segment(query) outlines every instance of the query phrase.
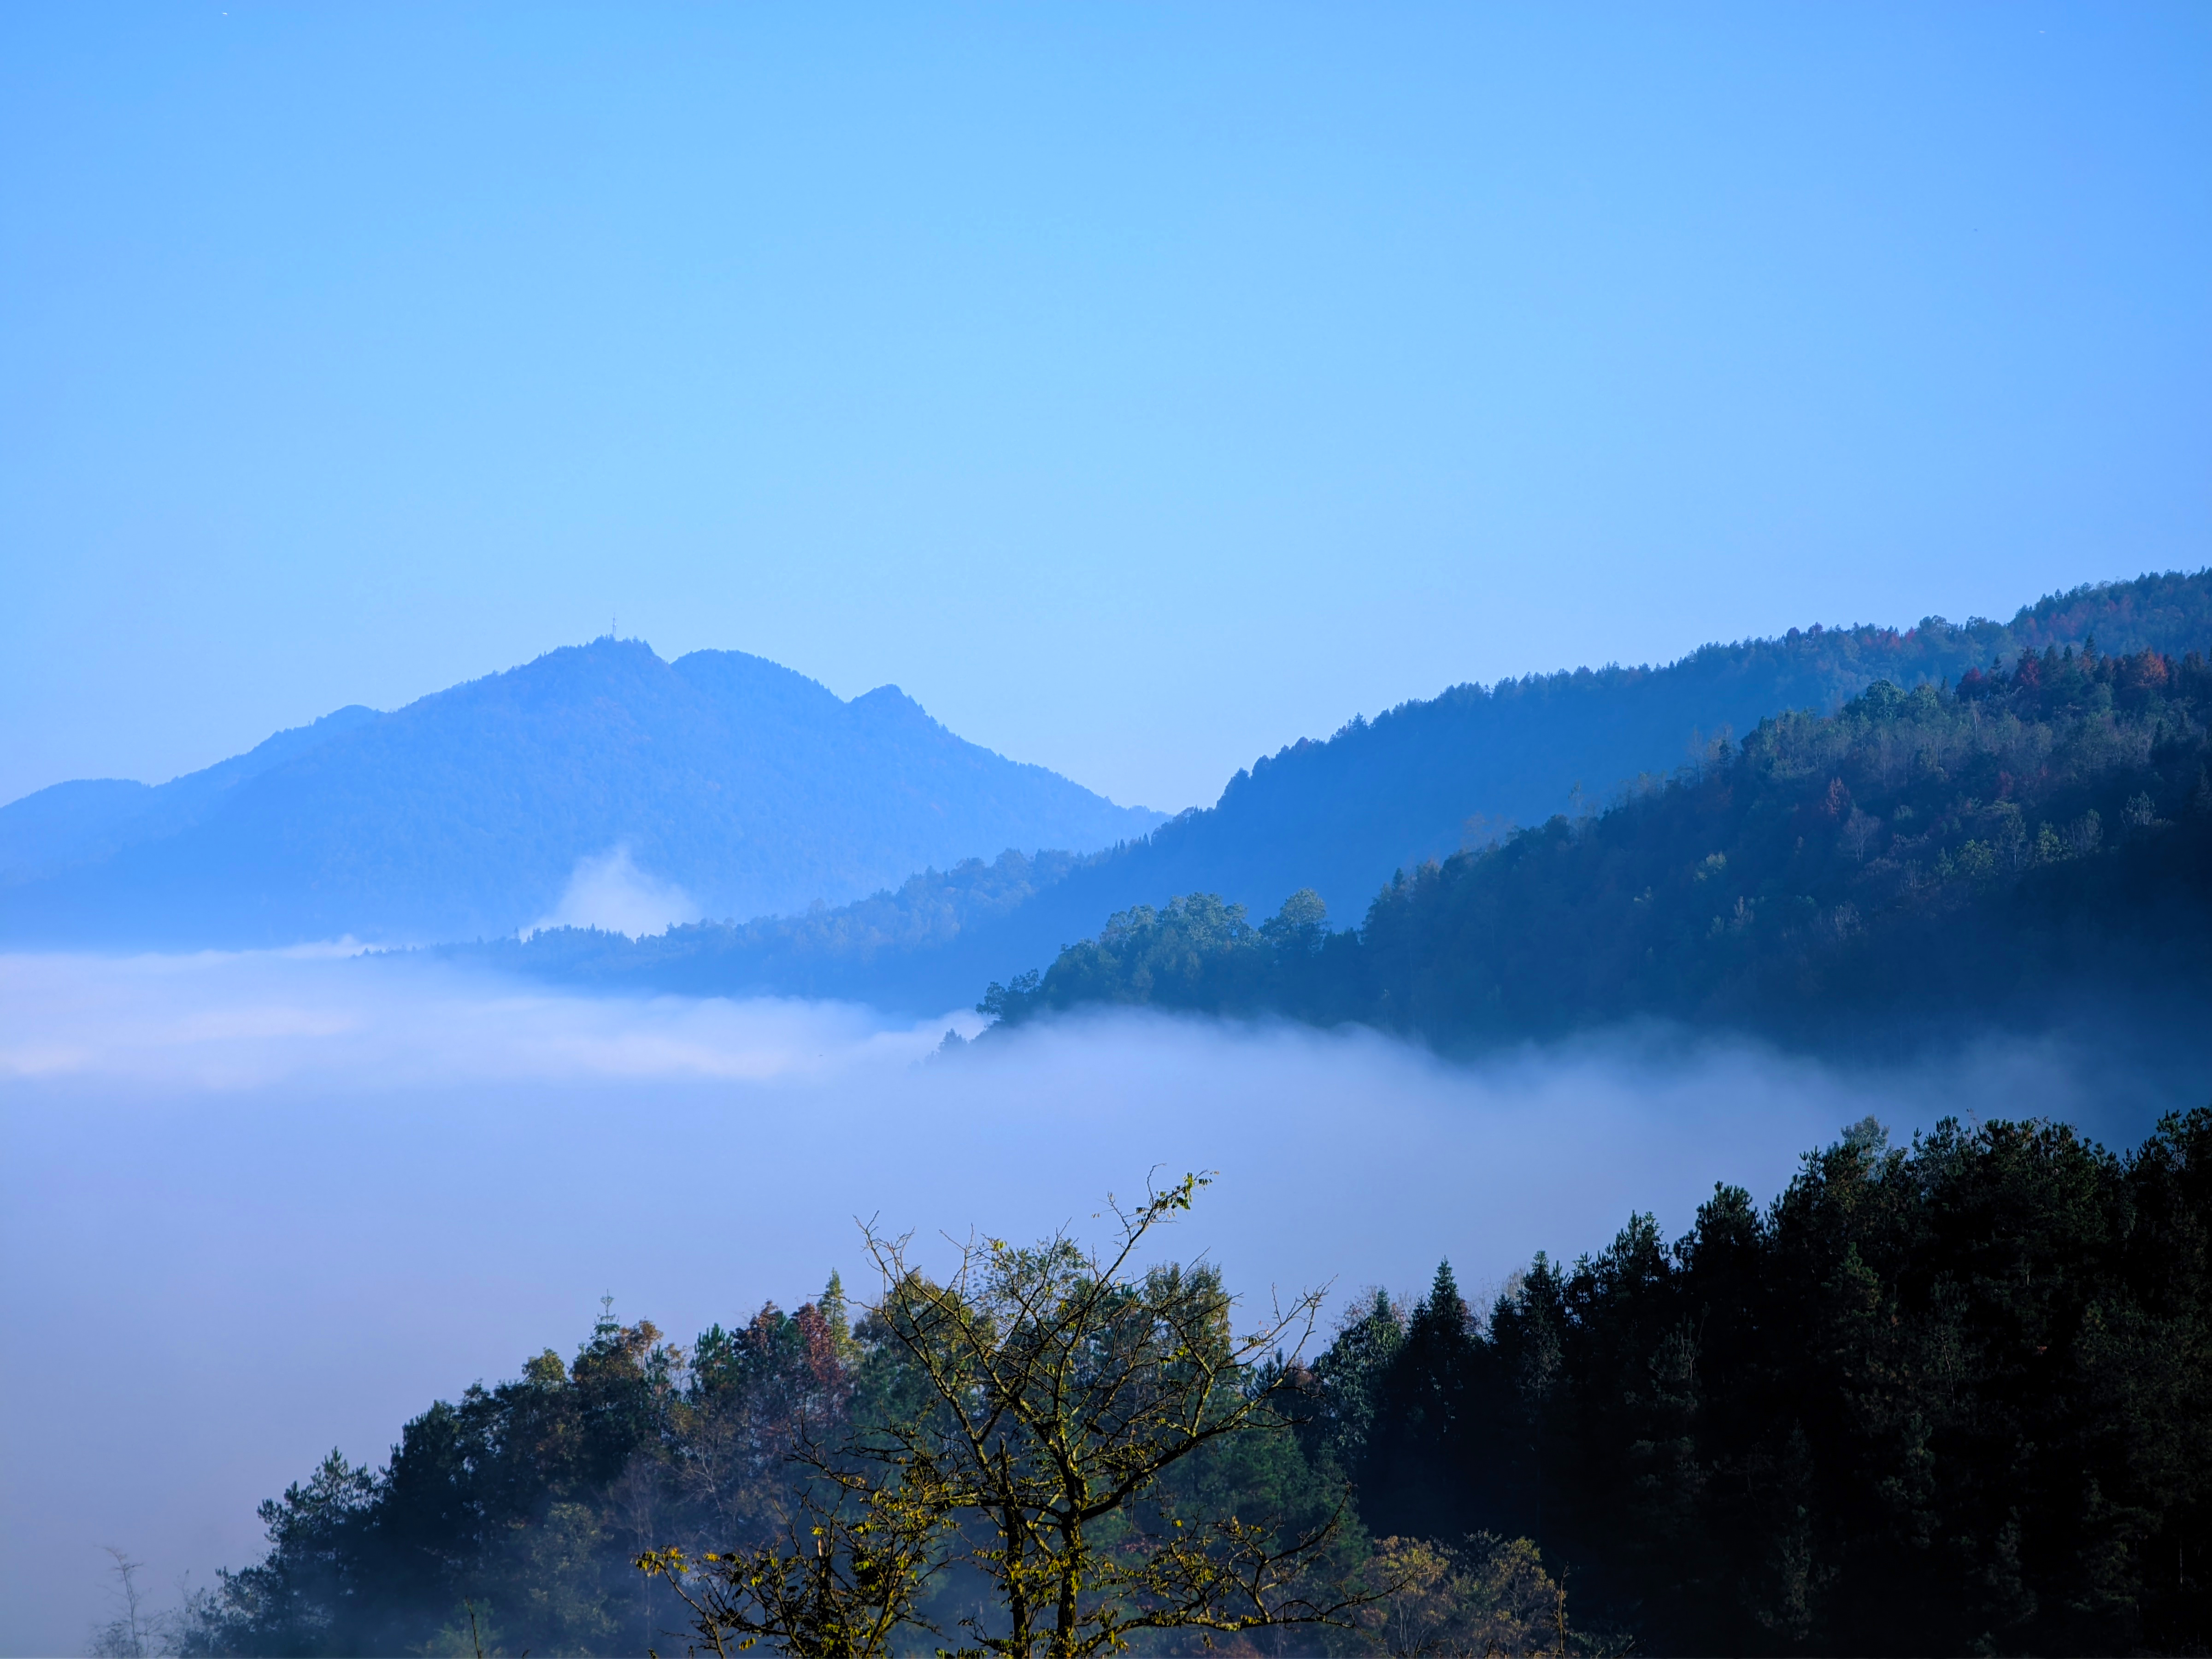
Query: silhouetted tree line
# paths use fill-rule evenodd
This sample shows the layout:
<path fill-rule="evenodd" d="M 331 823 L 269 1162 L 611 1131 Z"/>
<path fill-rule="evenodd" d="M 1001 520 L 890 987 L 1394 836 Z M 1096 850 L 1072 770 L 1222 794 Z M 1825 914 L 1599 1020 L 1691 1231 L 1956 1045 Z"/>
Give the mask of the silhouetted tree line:
<path fill-rule="evenodd" d="M 261 1562 L 222 1577 L 218 1589 L 189 1609 L 185 1651 L 280 1655 L 441 1653 L 507 1650 L 641 1653 L 671 1622 L 669 1598 L 654 1599 L 629 1562 L 655 1545 L 708 1536 L 726 1545 L 762 1535 L 790 1505 L 798 1476 L 787 1462 L 803 1420 L 838 1423 L 852 1407 L 859 1352 L 836 1279 L 821 1299 L 787 1315 L 770 1304 L 739 1328 L 710 1328 L 687 1350 L 666 1341 L 649 1321 L 625 1326 L 605 1313 L 571 1362 L 549 1349 L 527 1363 L 520 1378 L 437 1403 L 408 1424 L 382 1469 L 352 1464 L 334 1450 L 309 1479 L 260 1506 L 270 1547 Z"/>
<path fill-rule="evenodd" d="M 1505 834 L 1394 878 L 1355 932 L 1330 932 L 1316 896 L 1302 892 L 1255 927 L 1238 908 L 1205 893 L 1117 913 L 1097 937 L 1065 949 L 1047 971 L 992 987 L 980 1007 L 1009 1024 L 1082 1005 L 1115 1004 L 1370 1023 L 1450 1044 L 1548 1033 L 1643 1014 L 1729 1024 L 1791 1036 L 1862 1036 L 1867 1012 L 1937 1024 L 1966 1012 L 2027 1017 L 2087 993 L 2199 1004 L 2211 969 L 2202 945 L 2212 923 L 2212 672 L 2200 655 L 2103 655 L 2056 647 L 1908 693 L 1879 681 L 1830 717 L 1796 713 L 1762 721 L 1739 746 L 1717 740 L 1701 762 L 1665 780 L 1644 778 L 1608 811 Z"/>
<path fill-rule="evenodd" d="M 1380 1297 L 1310 1369 L 1310 1455 L 1350 1471 L 1370 1530 L 1449 1539 L 1480 1530 L 1528 1534 L 1568 1569 L 1576 1600 L 1656 1651 L 1887 1653 L 2202 1651 L 2212 1636 L 2212 1110 L 2170 1120 L 2125 1158 L 2046 1123 L 1947 1124 L 1900 1150 L 1870 1120 L 1818 1155 L 1764 1212 L 1740 1188 L 1721 1188 L 1671 1245 L 1640 1215 L 1602 1253 L 1567 1266 L 1539 1257 L 1482 1316 L 1468 1308 L 1446 1268 L 1410 1313 Z"/>
<path fill-rule="evenodd" d="M 1947 1123 L 1899 1148 L 1871 1119 L 1814 1154 L 1769 1207 L 1722 1186 L 1673 1243 L 1638 1214 L 1604 1251 L 1566 1265 L 1540 1255 L 1485 1310 L 1468 1306 L 1447 1266 L 1410 1310 L 1380 1292 L 1355 1304 L 1319 1353 L 1240 1339 L 1216 1269 L 1105 1267 L 1057 1239 L 1027 1252 L 982 1237 L 944 1285 L 915 1273 L 892 1243 L 884 1297 L 854 1327 L 836 1281 L 819 1301 L 678 1346 L 605 1316 L 571 1362 L 545 1352 L 518 1379 L 425 1411 L 378 1470 L 337 1455 L 262 1510 L 270 1547 L 166 1626 L 181 1652 L 276 1654 L 674 1651 L 702 1607 L 733 1633 L 779 1617 L 784 1651 L 928 1651 L 1006 1628 L 994 1588 L 1076 1567 L 1075 1627 L 1153 1651 L 1196 1651 L 1209 1626 L 1164 1619 L 1200 1610 L 1228 1651 L 1796 1653 L 2203 1652 L 2212 1637 L 2212 1109 L 2170 1118 L 2125 1157 L 2046 1122 Z M 1082 1550 L 1009 1551 L 997 1520 L 963 1539 L 966 1504 L 1026 1505 L 1033 1521 L 1138 1468 L 1126 1504 L 1100 1504 Z M 1052 1652 L 1052 1595 L 1034 1594 L 1030 1651 Z M 883 1642 L 851 1644 L 852 1611 L 882 1607 Z M 1010 1439 L 998 1420 L 1013 1395 L 1036 1420 Z"/>
<path fill-rule="evenodd" d="M 687 1348 L 605 1314 L 571 1362 L 544 1352 L 516 1380 L 437 1403 L 407 1425 L 383 1468 L 356 1465 L 334 1450 L 313 1475 L 260 1507 L 270 1548 L 164 1624 L 179 1653 L 277 1655 L 643 1653 L 721 1638 L 732 1652 L 765 1620 L 771 1650 L 829 1653 L 978 1650 L 1059 1654 L 1051 1638 L 1064 1579 L 1082 1653 L 1133 1639 L 1148 1651 L 1197 1651 L 1206 1632 L 1322 1626 L 1322 1641 L 1362 1642 L 1370 1554 L 1339 1477 L 1310 1464 L 1280 1404 L 1290 1390 L 1270 1330 L 1294 1333 L 1314 1297 L 1237 1337 L 1217 1269 L 1108 1271 L 1060 1238 L 1027 1251 L 983 1240 L 950 1285 L 935 1285 L 900 1262 L 876 1306 L 853 1325 L 838 1283 L 792 1315 L 769 1305 L 739 1329 L 711 1328 Z M 1510 1631 L 1550 1610 L 1551 1582 L 1526 1547 L 1492 1565 L 1486 1545 L 1451 1605 Z M 989 1535 L 1011 1504 L 1052 1547 L 1023 1553 Z M 1010 1362 L 1033 1420 L 1023 1433 L 1006 1432 Z M 981 1365 L 963 1420 L 946 1421 L 947 1389 Z M 1054 1495 L 1070 1484 L 1097 1510 L 1066 1528 Z M 1029 1640 L 1009 1648 L 1007 1583 L 1029 1594 L 1012 1621 Z M 963 1310 L 977 1318 L 965 1341 L 940 1328 Z M 1265 1642 L 1264 1651 L 1313 1651 L 1304 1640 Z M 891 1261 L 902 1246 L 871 1237 Z"/>

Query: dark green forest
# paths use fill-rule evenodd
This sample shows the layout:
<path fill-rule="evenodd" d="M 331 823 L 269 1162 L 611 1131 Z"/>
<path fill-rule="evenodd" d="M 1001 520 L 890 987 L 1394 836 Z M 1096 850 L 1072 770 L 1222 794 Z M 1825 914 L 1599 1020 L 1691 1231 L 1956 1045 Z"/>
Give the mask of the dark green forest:
<path fill-rule="evenodd" d="M 1899 1147 L 1870 1119 L 1814 1154 L 1771 1205 L 1719 1187 L 1679 1240 L 1637 1214 L 1604 1251 L 1567 1263 L 1538 1255 L 1487 1308 L 1469 1307 L 1447 1265 L 1410 1308 L 1378 1291 L 1354 1297 L 1330 1340 L 1304 1347 L 1262 1323 L 1261 1346 L 1233 1347 L 1218 1269 L 1158 1267 L 1119 1281 L 1090 1366 L 1124 1377 L 1181 1366 L 1192 1340 L 1225 1357 L 1202 1384 L 1230 1426 L 1138 1493 L 1152 1521 L 1108 1534 L 1102 1572 L 1178 1521 L 1317 1542 L 1284 1569 L 1273 1606 L 1334 1609 L 1326 1620 L 1219 1638 L 1229 1652 L 1698 1653 L 2202 1652 L 2212 1636 L 2212 1109 L 2170 1118 L 2125 1156 L 2047 1122 L 1945 1123 Z M 667 1582 L 636 1571 L 647 1551 L 729 1552 L 770 1546 L 806 1515 L 825 1466 L 793 1452 L 927 1418 L 922 1375 L 897 1308 L 969 1290 L 924 1284 L 893 1254 L 881 1299 L 853 1319 L 836 1279 L 817 1300 L 672 1344 L 651 1324 L 603 1317 L 570 1359 L 546 1351 L 514 1380 L 430 1406 L 376 1468 L 331 1457 L 263 1510 L 269 1551 L 195 1601 L 175 1631 L 185 1651 L 242 1654 L 669 1653 L 696 1639 Z M 926 1576 L 896 1650 L 927 1651 L 991 1613 L 957 1564 Z M 1067 1301 L 1109 1277 L 1051 1241 L 1024 1259 Z M 1128 1313 L 1151 1329 L 1179 1306 L 1204 1316 L 1167 1345 L 1127 1359 Z M 1205 1632 L 1136 1630 L 1138 1650 L 1196 1651 Z"/>
<path fill-rule="evenodd" d="M 1869 1121 L 1816 1155 L 1765 1212 L 1741 1189 L 1717 1188 L 1685 1237 L 1668 1243 L 1648 1216 L 1635 1217 L 1603 1253 L 1566 1265 L 1539 1258 L 1481 1317 L 1466 1306 L 1447 1268 L 1409 1316 L 1382 1299 L 1312 1365 L 1313 1414 L 1300 1428 L 1311 1458 L 1350 1474 L 1370 1532 L 1454 1538 L 1480 1528 L 1535 1538 L 1590 1610 L 1613 1618 L 1648 1651 L 1886 1653 L 2200 1651 L 2212 1630 L 2203 1565 L 2212 1461 L 2208 1237 L 2212 1111 L 2169 1119 L 2130 1156 L 2118 1158 L 2052 1124 L 1948 1122 L 1905 1149 Z"/>
<path fill-rule="evenodd" d="M 2212 673 L 2202 655 L 2106 654 L 2089 641 L 2081 650 L 2052 647 L 1910 692 L 1880 680 L 1831 715 L 1783 714 L 1666 778 L 1643 778 L 1607 811 L 1550 821 L 1397 874 L 1353 931 L 1331 932 L 1317 896 L 1301 893 L 1257 927 L 1237 907 L 1204 893 L 1117 914 L 1098 936 L 1064 950 L 1047 971 L 992 987 L 983 1006 L 1006 1025 L 1085 1005 L 1115 1004 L 1373 1024 L 1451 1048 L 1557 1033 L 1644 1015 L 1810 1042 L 1862 1042 L 1873 1018 L 1889 1033 L 1955 1036 L 1961 1016 L 2014 1025 L 2124 1004 L 2131 1018 L 2195 1018 L 2212 977 L 2204 941 L 2212 935 Z"/>

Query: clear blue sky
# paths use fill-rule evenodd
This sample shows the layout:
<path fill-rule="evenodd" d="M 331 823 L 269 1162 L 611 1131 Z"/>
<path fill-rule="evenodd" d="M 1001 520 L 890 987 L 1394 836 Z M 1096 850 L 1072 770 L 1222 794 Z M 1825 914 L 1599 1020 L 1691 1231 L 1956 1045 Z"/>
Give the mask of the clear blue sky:
<path fill-rule="evenodd" d="M 2212 8 L 2127 5 L 1621 7 L 272 7 L 238 0 L 147 8 L 14 4 L 0 21 L 0 800 L 70 775 L 170 776 L 347 702 L 386 706 L 603 631 L 764 653 L 849 695 L 893 680 L 964 736 L 1168 809 L 1206 800 L 1253 755 L 1455 681 L 1684 649 L 1800 623 L 2001 612 L 2054 586 L 2208 562 L 2212 493 Z"/>

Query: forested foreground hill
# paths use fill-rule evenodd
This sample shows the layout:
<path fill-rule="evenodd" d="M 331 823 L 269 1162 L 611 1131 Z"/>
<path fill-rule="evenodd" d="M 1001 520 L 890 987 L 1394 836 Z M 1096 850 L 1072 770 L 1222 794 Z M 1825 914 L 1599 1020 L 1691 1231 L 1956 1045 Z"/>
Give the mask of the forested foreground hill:
<path fill-rule="evenodd" d="M 1097 1570 L 1080 1587 L 1088 1613 L 1143 1611 L 1137 1583 L 1177 1594 L 1264 1540 L 1322 1537 L 1268 1582 L 1270 1609 L 1337 1608 L 1329 1623 L 1247 1633 L 1236 1650 L 1357 1653 L 2203 1653 L 2212 1628 L 2212 1109 L 2170 1119 L 2126 1157 L 2045 1123 L 1948 1124 L 1899 1149 L 1869 1120 L 1814 1155 L 1770 1207 L 1722 1187 L 1674 1243 L 1638 1214 L 1604 1252 L 1566 1265 L 1539 1255 L 1488 1310 L 1470 1309 L 1446 1267 L 1411 1309 L 1378 1293 L 1357 1303 L 1322 1350 L 1223 1364 L 1224 1344 L 1266 1310 L 1226 1308 L 1217 1268 L 1158 1267 L 1095 1289 L 1058 1240 L 1030 1252 L 990 1242 L 991 1270 L 1019 1282 L 1027 1317 L 960 1337 L 1004 1374 L 1034 1376 L 1033 1420 L 1073 1423 L 1076 1455 L 1109 1455 L 1159 1397 L 1194 1401 L 1240 1425 L 1172 1462 L 1097 1528 Z M 672 1345 L 652 1325 L 603 1319 L 570 1361 L 546 1351 L 515 1380 L 429 1407 L 376 1469 L 331 1458 L 264 1509 L 269 1551 L 180 1612 L 173 1631 L 184 1652 L 294 1655 L 667 1652 L 694 1642 L 684 1608 L 632 1564 L 647 1550 L 773 1551 L 806 1539 L 835 1474 L 860 1480 L 884 1447 L 939 1445 L 944 1403 L 924 1380 L 937 1336 L 877 1310 L 852 1323 L 836 1278 L 819 1301 Z M 1006 1628 L 964 1552 L 996 1534 L 963 1538 L 957 1495 L 930 1529 L 896 1652 L 924 1652 Z M 1022 1358 L 1029 1325 L 1054 1327 L 1073 1310 L 1098 1340 L 1049 1387 Z M 1204 1310 L 1203 1353 L 1147 1335 L 1156 1310 Z M 825 1602 L 869 1593 L 843 1543 L 827 1548 Z M 1016 1465 L 1040 1450 L 1004 1409 L 986 1450 Z M 1203 1632 L 1136 1630 L 1138 1651 L 1199 1651 Z M 1187 1552 L 1170 1582 L 1143 1576 L 1170 1542 Z"/>
<path fill-rule="evenodd" d="M 1606 813 L 1550 822 L 1395 878 L 1354 932 L 1330 933 L 1310 893 L 1256 927 L 1213 895 L 1119 913 L 1099 936 L 1065 950 L 1046 972 L 991 988 L 988 1007 L 1011 1024 L 1085 1004 L 1112 1003 L 1370 1023 L 1450 1046 L 1544 1035 L 1641 1015 L 1727 1025 L 1792 1039 L 1863 1041 L 1871 1028 L 1956 1030 L 1962 1018 L 2025 1023 L 2098 1005 L 2196 1018 L 2212 985 L 2212 671 L 2201 655 L 2104 654 L 2094 646 L 2022 653 L 2013 665 L 1908 691 L 1880 681 L 1831 716 L 1786 713 L 1662 783 L 1648 781 Z"/>
<path fill-rule="evenodd" d="M 2008 622 L 1924 620 L 1915 628 L 1792 629 L 1784 637 L 1709 646 L 1666 667 L 1588 668 L 1454 689 L 1347 725 L 1327 741 L 1302 740 L 1231 778 L 1218 803 L 1085 859 L 1012 857 L 930 871 L 843 909 L 738 923 L 706 923 L 635 941 L 612 933 L 541 934 L 522 946 L 488 946 L 507 965 L 579 981 L 702 992 L 836 995 L 927 1014 L 972 1001 L 988 980 L 1046 965 L 1066 942 L 1091 935 L 1115 913 L 1201 892 L 1265 913 L 1305 889 L 1340 914 L 1356 914 L 1394 874 L 1481 844 L 1503 830 L 1608 799 L 1640 775 L 1667 775 L 1723 731 L 1739 732 L 1788 709 L 1826 713 L 1880 679 L 1907 690 L 1950 680 L 2024 650 L 2076 647 L 2093 636 L 2109 652 L 2212 653 L 2212 571 L 2081 586 L 2025 607 Z"/>

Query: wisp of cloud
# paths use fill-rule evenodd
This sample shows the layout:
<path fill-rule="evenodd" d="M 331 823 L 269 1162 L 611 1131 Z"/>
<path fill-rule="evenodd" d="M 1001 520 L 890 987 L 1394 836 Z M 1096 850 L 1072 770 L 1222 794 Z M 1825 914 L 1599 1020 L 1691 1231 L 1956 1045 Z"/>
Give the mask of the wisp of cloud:
<path fill-rule="evenodd" d="M 672 924 L 699 920 L 702 908 L 679 885 L 654 878 L 636 867 L 628 845 L 618 845 L 601 854 L 580 859 L 553 911 L 522 931 L 527 935 L 544 929 L 567 927 L 598 928 L 635 937 L 663 932 Z"/>

